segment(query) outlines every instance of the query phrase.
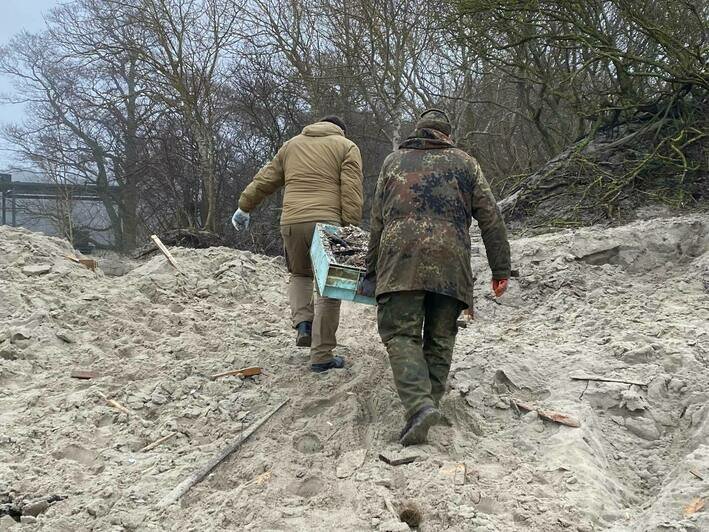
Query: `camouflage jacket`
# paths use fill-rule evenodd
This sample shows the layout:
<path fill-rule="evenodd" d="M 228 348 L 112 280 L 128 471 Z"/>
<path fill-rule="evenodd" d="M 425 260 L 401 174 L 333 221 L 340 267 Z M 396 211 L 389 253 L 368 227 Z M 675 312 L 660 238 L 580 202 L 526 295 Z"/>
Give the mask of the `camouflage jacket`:
<path fill-rule="evenodd" d="M 371 233 L 367 259 L 368 276 L 376 276 L 376 295 L 399 291 L 425 290 L 453 297 L 468 305 L 472 302 L 473 279 L 470 258 L 471 245 L 469 231 L 472 219 L 477 219 L 494 279 L 510 277 L 510 251 L 505 225 L 489 186 L 476 160 L 452 144 L 450 138 L 433 129 L 418 129 L 394 152 L 386 158 L 379 175 L 371 213 Z"/>

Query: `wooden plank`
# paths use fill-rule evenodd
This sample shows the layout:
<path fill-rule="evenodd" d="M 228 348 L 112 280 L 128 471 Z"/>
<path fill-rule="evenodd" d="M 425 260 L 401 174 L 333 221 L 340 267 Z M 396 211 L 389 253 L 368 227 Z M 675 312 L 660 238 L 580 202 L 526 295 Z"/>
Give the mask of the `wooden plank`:
<path fill-rule="evenodd" d="M 151 235 L 150 239 L 151 238 L 158 248 L 166 258 L 168 261 L 179 273 L 183 273 L 178 266 L 174 258 L 170 252 L 167 248 L 162 242 L 157 235 Z"/>
<path fill-rule="evenodd" d="M 511 400 L 519 409 L 527 411 L 535 411 L 541 419 L 554 422 L 575 428 L 580 427 L 580 422 L 573 417 L 556 411 L 541 409 L 532 404 L 514 399 Z"/>
<path fill-rule="evenodd" d="M 73 370 L 70 375 L 71 379 L 72 378 L 83 380 L 88 380 L 96 378 L 100 375 L 94 371 L 86 370 Z"/>
<path fill-rule="evenodd" d="M 228 376 L 238 376 L 242 378 L 258 375 L 262 374 L 262 368 L 258 367 L 249 367 L 235 370 L 231 370 L 220 373 L 215 374 L 210 377 L 212 379 Z"/>
<path fill-rule="evenodd" d="M 97 269 L 98 265 L 98 261 L 95 259 L 78 258 L 78 257 L 72 255 L 66 254 L 65 258 L 77 264 L 79 264 L 93 271 Z"/>

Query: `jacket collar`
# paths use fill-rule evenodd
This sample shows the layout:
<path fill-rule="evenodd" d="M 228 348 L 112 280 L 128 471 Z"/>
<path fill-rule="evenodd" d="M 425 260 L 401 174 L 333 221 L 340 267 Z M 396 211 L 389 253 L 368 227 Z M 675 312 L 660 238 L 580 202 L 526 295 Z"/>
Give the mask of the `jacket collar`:
<path fill-rule="evenodd" d="M 344 136 L 343 130 L 338 126 L 329 122 L 318 122 L 305 126 L 302 131 L 303 135 L 314 137 L 318 137 L 336 135 Z"/>
<path fill-rule="evenodd" d="M 399 145 L 399 149 L 442 149 L 455 147 L 452 139 L 447 135 L 437 130 L 429 128 L 420 128 L 413 131 L 411 135 Z"/>

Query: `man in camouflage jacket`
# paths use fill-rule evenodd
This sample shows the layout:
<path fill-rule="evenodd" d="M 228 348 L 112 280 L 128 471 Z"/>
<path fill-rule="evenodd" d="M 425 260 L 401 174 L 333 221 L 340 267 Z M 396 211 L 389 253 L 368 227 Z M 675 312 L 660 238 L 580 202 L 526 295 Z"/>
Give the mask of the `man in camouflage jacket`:
<path fill-rule="evenodd" d="M 378 305 L 378 330 L 388 352 L 396 387 L 406 411 L 407 422 L 400 436 L 401 444 L 408 445 L 425 442 L 429 427 L 443 421 L 437 407 L 444 392 L 450 367 L 460 311 L 472 305 L 473 279 L 470 260 L 471 245 L 469 231 L 473 217 L 479 225 L 493 279 L 493 289 L 498 297 L 504 292 L 510 273 L 510 252 L 505 225 L 489 186 L 476 160 L 465 152 L 455 147 L 450 137 L 451 125 L 444 111 L 429 109 L 422 114 L 414 132 L 384 162 L 378 179 L 371 215 L 371 233 L 367 261 L 367 276 L 362 287 L 363 293 L 371 292 L 375 285 Z"/>

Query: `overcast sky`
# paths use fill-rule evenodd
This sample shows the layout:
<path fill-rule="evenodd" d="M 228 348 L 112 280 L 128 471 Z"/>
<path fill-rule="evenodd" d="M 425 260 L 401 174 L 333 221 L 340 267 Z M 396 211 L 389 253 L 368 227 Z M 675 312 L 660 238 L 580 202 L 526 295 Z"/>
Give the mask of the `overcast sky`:
<path fill-rule="evenodd" d="M 13 36 L 24 29 L 30 32 L 38 32 L 44 28 L 44 20 L 43 15 L 52 7 L 59 4 L 61 0 L 0 0 L 0 46 L 6 45 Z M 0 124 L 21 120 L 23 115 L 22 106 L 4 104 L 0 103 Z M 0 94 L 6 95 L 12 93 L 12 82 L 7 78 L 0 75 Z"/>

